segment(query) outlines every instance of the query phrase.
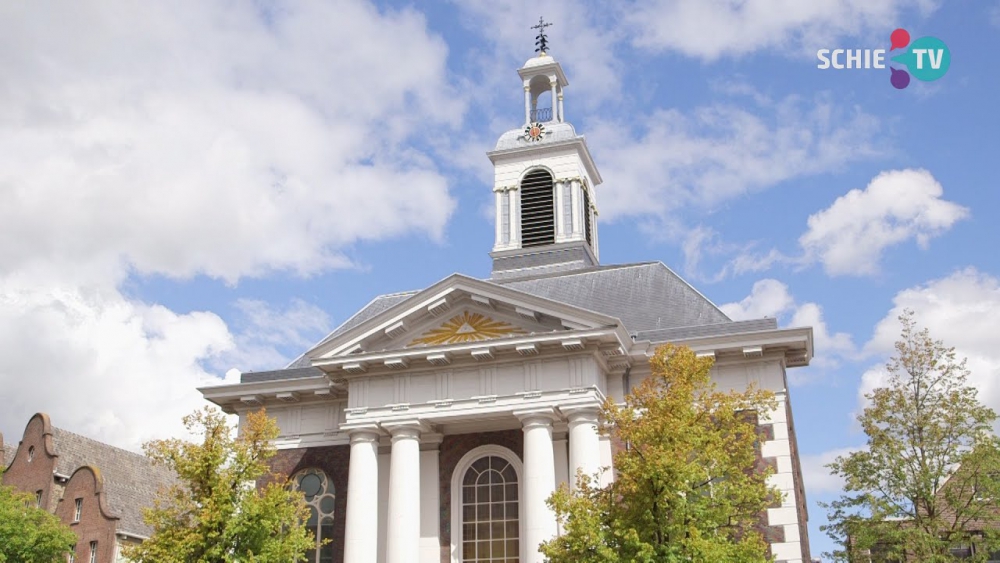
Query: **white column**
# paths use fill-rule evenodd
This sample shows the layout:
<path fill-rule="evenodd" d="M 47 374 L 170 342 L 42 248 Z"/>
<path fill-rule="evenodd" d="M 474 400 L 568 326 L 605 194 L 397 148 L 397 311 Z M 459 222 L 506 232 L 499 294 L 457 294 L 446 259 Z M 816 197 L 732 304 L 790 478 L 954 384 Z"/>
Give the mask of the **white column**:
<path fill-rule="evenodd" d="M 520 192 L 519 188 L 514 188 L 509 191 L 510 195 L 509 199 L 509 213 L 510 233 L 509 246 L 514 247 L 520 247 L 520 223 Z"/>
<path fill-rule="evenodd" d="M 555 469 L 552 432 L 552 424 L 554 417 L 553 409 L 538 409 L 513 413 L 521 420 L 524 434 L 524 464 L 521 507 L 521 514 L 523 534 L 522 542 L 524 555 L 521 560 L 525 563 L 543 563 L 544 557 L 538 550 L 539 545 L 555 536 L 557 531 L 555 516 L 551 509 L 547 506 L 546 501 L 555 490 Z"/>
<path fill-rule="evenodd" d="M 556 240 L 560 242 L 566 233 L 564 222 L 563 204 L 564 206 L 563 187 L 564 181 L 558 181 L 554 183 L 554 190 L 556 199 L 554 204 L 556 224 Z"/>
<path fill-rule="evenodd" d="M 503 202 L 503 191 L 494 187 L 496 216 L 495 225 L 495 245 L 494 250 L 499 249 L 504 246 L 502 235 L 503 221 L 503 212 L 502 208 Z"/>
<path fill-rule="evenodd" d="M 571 203 L 572 205 L 571 214 L 573 218 L 573 224 L 571 233 L 573 240 L 582 240 L 585 232 L 582 228 L 580 209 L 582 206 L 582 187 L 580 181 L 574 180 L 571 184 Z"/>
<path fill-rule="evenodd" d="M 420 429 L 417 422 L 405 424 L 383 425 L 392 435 L 389 487 L 387 533 L 386 538 L 386 563 L 411 563 L 419 552 L 420 542 L 420 462 L 419 441 Z"/>
<path fill-rule="evenodd" d="M 350 450 L 345 528 L 345 542 L 344 563 L 371 563 L 377 559 L 377 536 L 378 526 L 377 511 L 372 509 L 371 502 L 378 496 L 378 463 L 377 458 L 378 434 L 374 426 L 350 430 Z"/>
<path fill-rule="evenodd" d="M 567 412 L 569 426 L 569 464 L 571 489 L 575 489 L 578 471 L 585 475 L 593 477 L 599 470 L 601 466 L 600 436 L 597 428 L 599 417 L 599 408 L 595 406 L 573 408 Z M 595 485 L 600 484 L 592 480 L 591 483 Z"/>
<path fill-rule="evenodd" d="M 561 89 L 560 90 L 558 96 L 559 120 L 560 122 L 564 122 L 565 120 L 563 101 L 563 93 Z"/>
<path fill-rule="evenodd" d="M 420 563 L 440 563 L 440 512 L 439 467 L 439 445 L 441 441 L 441 435 L 425 435 L 420 454 Z"/>
<path fill-rule="evenodd" d="M 553 120 L 557 120 L 558 101 L 557 94 L 557 88 L 558 82 L 555 78 L 550 78 L 551 92 L 551 108 Z"/>
<path fill-rule="evenodd" d="M 528 84 L 524 84 L 525 113 L 526 125 L 531 122 L 530 116 L 531 114 L 531 103 L 530 88 Z"/>

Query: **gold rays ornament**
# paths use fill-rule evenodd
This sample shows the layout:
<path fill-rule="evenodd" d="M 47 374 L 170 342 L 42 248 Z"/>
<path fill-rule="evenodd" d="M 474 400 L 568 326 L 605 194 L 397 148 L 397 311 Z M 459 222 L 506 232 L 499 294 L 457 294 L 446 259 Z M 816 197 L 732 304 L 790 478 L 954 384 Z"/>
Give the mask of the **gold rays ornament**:
<path fill-rule="evenodd" d="M 525 334 L 523 330 L 504 322 L 494 320 L 479 313 L 465 312 L 450 319 L 437 328 L 432 329 L 426 332 L 420 337 L 413 340 L 409 345 L 435 345 L 473 342 L 497 338 L 513 334 Z"/>

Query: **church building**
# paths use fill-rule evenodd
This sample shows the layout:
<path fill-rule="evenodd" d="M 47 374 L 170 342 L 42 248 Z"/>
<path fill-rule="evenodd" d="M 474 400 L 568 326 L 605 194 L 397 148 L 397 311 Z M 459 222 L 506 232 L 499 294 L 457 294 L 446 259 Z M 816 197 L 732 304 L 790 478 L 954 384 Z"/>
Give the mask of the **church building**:
<path fill-rule="evenodd" d="M 518 69 L 524 94 L 524 123 L 503 134 L 488 155 L 495 169 L 495 239 L 489 280 L 455 273 L 422 290 L 378 296 L 283 370 L 243 373 L 239 384 L 202 388 L 203 396 L 231 413 L 243 414 L 264 407 L 280 424 L 275 470 L 289 474 L 313 510 L 309 525 L 326 545 L 308 554 L 312 563 L 542 563 L 538 544 L 558 534 L 557 521 L 545 501 L 561 483 L 568 483 L 578 470 L 613 480 L 613 442 L 597 432 L 601 404 L 608 398 L 619 399 L 650 374 L 648 360 L 658 346 L 669 341 L 715 359 L 713 377 L 722 389 L 742 389 L 752 382 L 777 394 L 778 409 L 761 417 L 768 438 L 760 447 L 762 460 L 776 469 L 770 481 L 784 494 L 781 502 L 762 515 L 761 528 L 776 562 L 809 563 L 806 504 L 785 370 L 808 365 L 814 352 L 811 327 L 780 329 L 773 318 L 736 322 L 661 262 L 608 265 L 600 262 L 597 188 L 603 180 L 585 140 L 564 117 L 564 93 L 569 83 L 559 62 L 543 51 Z"/>

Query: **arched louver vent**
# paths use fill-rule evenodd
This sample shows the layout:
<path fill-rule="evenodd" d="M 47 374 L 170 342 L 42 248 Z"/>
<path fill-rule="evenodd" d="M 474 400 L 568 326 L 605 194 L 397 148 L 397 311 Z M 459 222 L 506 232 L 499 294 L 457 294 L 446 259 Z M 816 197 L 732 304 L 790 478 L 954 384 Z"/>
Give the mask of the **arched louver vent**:
<path fill-rule="evenodd" d="M 526 175 L 522 181 L 520 193 L 521 221 L 521 241 L 522 247 L 529 247 L 553 244 L 555 240 L 555 217 L 553 183 L 552 177 L 546 170 L 535 170 Z"/>
<path fill-rule="evenodd" d="M 593 246 L 592 241 L 592 214 L 590 205 L 588 192 L 585 188 L 583 191 L 583 209 L 584 219 L 585 235 L 587 244 Z"/>

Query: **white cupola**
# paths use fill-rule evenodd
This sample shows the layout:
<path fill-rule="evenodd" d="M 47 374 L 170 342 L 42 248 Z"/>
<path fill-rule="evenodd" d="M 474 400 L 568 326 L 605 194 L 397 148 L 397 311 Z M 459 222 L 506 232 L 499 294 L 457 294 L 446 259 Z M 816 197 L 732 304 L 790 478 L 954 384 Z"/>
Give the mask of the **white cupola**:
<path fill-rule="evenodd" d="M 594 189 L 602 180 L 585 141 L 564 118 L 564 90 L 569 83 L 560 64 L 544 50 L 548 45 L 541 33 L 539 55 L 529 60 L 518 70 L 524 89 L 524 124 L 503 134 L 488 155 L 495 168 L 496 236 L 493 251 L 493 279 L 504 279 L 591 267 L 599 264 L 596 196 Z"/>

